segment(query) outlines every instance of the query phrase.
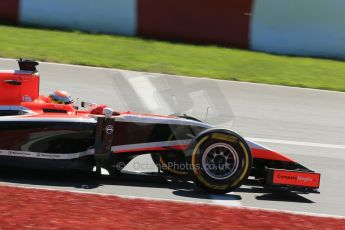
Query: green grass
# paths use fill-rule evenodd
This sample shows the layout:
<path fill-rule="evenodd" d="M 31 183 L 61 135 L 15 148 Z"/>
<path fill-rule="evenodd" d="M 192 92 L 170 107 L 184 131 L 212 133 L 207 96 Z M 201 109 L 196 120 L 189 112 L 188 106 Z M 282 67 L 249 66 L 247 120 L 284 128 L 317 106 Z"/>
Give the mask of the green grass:
<path fill-rule="evenodd" d="M 42 61 L 49 61 L 84 65 L 108 67 L 153 72 L 231 80 L 273 84 L 345 91 L 345 62 L 332 60 L 296 57 L 279 56 L 255 52 L 212 46 L 199 46 L 173 43 L 120 36 L 98 35 L 75 32 L 58 31 L 39 29 L 22 28 L 7 26 L 0 26 L 0 56 L 16 58 L 22 57 L 36 59 Z"/>

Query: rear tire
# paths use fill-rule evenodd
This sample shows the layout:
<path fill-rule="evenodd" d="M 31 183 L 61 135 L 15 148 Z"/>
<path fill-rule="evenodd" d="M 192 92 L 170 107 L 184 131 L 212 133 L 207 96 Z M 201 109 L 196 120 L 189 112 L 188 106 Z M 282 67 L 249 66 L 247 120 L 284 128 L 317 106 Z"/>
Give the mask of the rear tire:
<path fill-rule="evenodd" d="M 252 157 L 250 149 L 246 142 L 242 137 L 235 133 L 227 130 L 209 130 L 198 137 L 191 149 L 191 155 L 189 171 L 194 183 L 207 192 L 217 194 L 224 194 L 232 191 L 241 186 L 244 181 L 248 178 L 252 165 Z"/>
<path fill-rule="evenodd" d="M 167 153 L 163 153 L 161 154 L 157 153 L 153 153 L 152 152 L 151 157 L 156 166 L 163 172 L 167 175 L 171 176 L 184 177 L 188 176 L 188 170 L 185 169 L 185 165 L 186 161 L 184 154 L 183 154 L 176 152 L 169 152 Z M 190 120 L 201 122 L 203 122 L 194 117 L 181 113 L 177 113 L 169 115 Z M 170 140 L 174 137 L 170 137 L 168 139 Z M 177 166 L 178 167 L 173 167 L 173 166 Z"/>
<path fill-rule="evenodd" d="M 161 171 L 165 174 L 169 176 L 178 177 L 183 177 L 188 176 L 188 172 L 185 168 L 186 162 L 185 157 L 183 154 L 176 152 L 169 152 L 167 153 L 161 153 L 163 154 L 156 153 L 152 153 L 151 156 L 152 159 L 155 164 L 159 169 Z"/>

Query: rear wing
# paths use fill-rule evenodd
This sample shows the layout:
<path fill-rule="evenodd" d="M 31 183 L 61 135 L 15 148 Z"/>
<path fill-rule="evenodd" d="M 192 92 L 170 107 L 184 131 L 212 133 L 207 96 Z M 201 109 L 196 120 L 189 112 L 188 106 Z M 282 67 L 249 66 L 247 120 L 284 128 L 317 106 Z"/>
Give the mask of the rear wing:
<path fill-rule="evenodd" d="M 24 59 L 20 58 L 21 59 L 17 60 L 18 64 L 19 64 L 20 70 L 25 71 L 37 72 L 36 66 L 37 66 L 40 64 L 36 61 L 28 59 Z"/>

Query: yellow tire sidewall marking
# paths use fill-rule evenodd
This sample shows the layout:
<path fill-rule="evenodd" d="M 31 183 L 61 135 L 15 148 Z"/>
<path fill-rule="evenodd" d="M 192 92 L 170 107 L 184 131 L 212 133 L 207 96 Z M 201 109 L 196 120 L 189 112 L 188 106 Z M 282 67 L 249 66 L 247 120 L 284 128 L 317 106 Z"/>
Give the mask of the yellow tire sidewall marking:
<path fill-rule="evenodd" d="M 210 188 L 215 189 L 225 189 L 229 187 L 230 186 L 234 186 L 238 184 L 244 177 L 247 173 L 249 165 L 249 157 L 248 152 L 243 143 L 243 142 L 239 141 L 236 137 L 224 135 L 225 134 L 218 134 L 216 133 L 211 135 L 211 137 L 211 138 L 219 140 L 234 142 L 235 138 L 237 141 L 235 142 L 238 142 L 242 148 L 244 152 L 245 158 L 245 166 L 243 171 L 241 175 L 234 183 L 226 185 L 217 185 L 211 184 L 204 179 L 196 168 L 196 154 L 201 144 L 205 142 L 210 136 L 206 136 L 200 140 L 194 148 L 193 150 L 192 157 L 192 165 L 194 174 L 202 183 Z"/>
<path fill-rule="evenodd" d="M 201 182 L 208 187 L 214 189 L 225 189 L 229 186 L 227 185 L 216 185 L 212 184 L 207 181 L 202 177 L 197 169 L 196 164 L 196 154 L 201 144 L 205 142 L 211 136 L 206 136 L 200 140 L 195 147 L 192 154 L 192 165 L 194 174 L 199 180 Z"/>
<path fill-rule="evenodd" d="M 175 170 L 169 167 L 168 166 L 167 162 L 166 164 L 163 158 L 161 157 L 163 156 L 159 156 L 159 160 L 161 164 L 161 166 L 165 165 L 166 170 L 174 174 L 179 175 L 184 175 L 182 176 L 188 175 L 188 172 Z M 170 140 L 175 136 L 173 134 L 167 139 Z"/>
<path fill-rule="evenodd" d="M 170 172 L 174 174 L 181 175 L 187 175 L 188 173 L 189 172 L 174 170 L 174 169 L 169 167 L 167 163 L 165 163 L 163 158 L 161 157 L 163 156 L 160 156 L 160 160 L 159 158 L 162 168 L 164 164 L 166 166 L 165 169 Z"/>
<path fill-rule="evenodd" d="M 240 141 L 239 143 L 243 150 L 244 150 L 245 160 L 245 166 L 243 171 L 240 177 L 233 183 L 232 184 L 231 186 L 234 186 L 238 184 L 244 177 L 247 173 L 249 165 L 249 157 L 248 152 L 243 143 L 243 142 Z"/>
<path fill-rule="evenodd" d="M 221 133 L 214 133 L 213 135 L 212 133 L 212 138 L 214 139 L 226 141 L 232 143 L 238 143 L 238 138 L 237 138 L 233 136 L 226 135 Z"/>

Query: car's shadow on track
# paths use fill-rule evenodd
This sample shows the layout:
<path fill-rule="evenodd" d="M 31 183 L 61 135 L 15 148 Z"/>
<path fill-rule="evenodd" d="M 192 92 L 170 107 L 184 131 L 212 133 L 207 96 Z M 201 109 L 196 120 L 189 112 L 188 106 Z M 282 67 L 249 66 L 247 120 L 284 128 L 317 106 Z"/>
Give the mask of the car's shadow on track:
<path fill-rule="evenodd" d="M 242 199 L 241 195 L 228 194 L 212 196 L 198 189 L 192 182 L 178 179 L 171 180 L 160 176 L 145 175 L 134 173 L 114 177 L 105 175 L 100 176 L 93 173 L 79 172 L 68 172 L 24 169 L 10 168 L 0 168 L 0 182 L 2 182 L 33 187 L 56 187 L 71 190 L 75 189 L 82 190 L 90 190 L 106 186 L 150 187 L 157 188 L 168 189 L 172 190 L 172 194 L 182 197 L 193 198 L 208 200 L 216 199 L 219 200 L 240 200 Z M 273 192 L 264 188 L 256 187 L 251 187 L 245 186 L 236 190 L 236 193 L 257 193 L 256 200 L 264 200 L 288 202 L 309 203 L 314 203 L 314 202 L 295 193 L 283 192 Z"/>
<path fill-rule="evenodd" d="M 251 193 L 258 194 L 255 198 L 256 200 L 267 201 L 277 201 L 284 202 L 305 203 L 315 203 L 315 202 L 300 195 L 303 195 L 303 193 L 292 192 L 279 190 L 278 191 L 274 191 L 274 190 L 261 187 L 246 186 L 242 186 L 236 190 L 236 192 L 243 193 Z"/>
<path fill-rule="evenodd" d="M 52 187 L 75 188 L 79 189 L 90 190 L 108 185 L 115 185 L 139 187 L 144 187 L 167 188 L 175 190 L 183 189 L 184 190 L 194 190 L 195 186 L 191 182 L 179 180 L 170 181 L 162 177 L 158 176 L 144 175 L 134 174 L 114 176 L 102 175 L 96 175 L 95 173 L 74 171 L 76 172 L 68 171 L 54 171 L 11 168 L 0 168 L 0 182 L 37 187 L 37 186 Z"/>

